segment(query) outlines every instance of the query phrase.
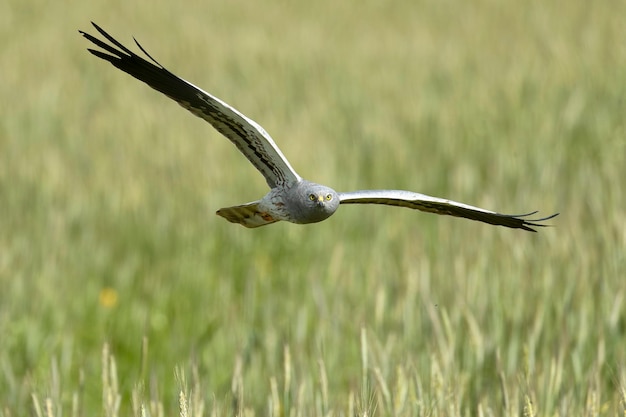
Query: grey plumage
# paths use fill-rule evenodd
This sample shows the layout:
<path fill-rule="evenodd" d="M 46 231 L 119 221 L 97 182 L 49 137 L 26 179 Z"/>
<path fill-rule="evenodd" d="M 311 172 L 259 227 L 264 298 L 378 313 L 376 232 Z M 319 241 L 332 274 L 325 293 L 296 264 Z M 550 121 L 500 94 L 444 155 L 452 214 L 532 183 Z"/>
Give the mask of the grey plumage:
<path fill-rule="evenodd" d="M 152 62 L 145 60 L 124 46 L 97 25 L 92 22 L 97 31 L 109 41 L 112 45 L 82 31 L 78 33 L 105 51 L 87 49 L 94 55 L 109 62 L 119 69 L 127 73 L 174 100 L 195 115 L 205 120 L 235 145 L 239 150 L 264 176 L 270 188 L 269 192 L 260 200 L 242 205 L 219 209 L 217 214 L 234 223 L 239 223 L 247 227 L 257 227 L 283 220 L 300 224 L 313 223 L 325 220 L 337 210 L 340 204 L 379 204 L 403 207 L 434 213 L 466 218 L 491 224 L 531 231 L 536 231 L 531 227 L 543 227 L 542 222 L 555 217 L 558 213 L 544 218 L 528 219 L 537 212 L 521 215 L 505 215 L 465 204 L 412 192 L 399 190 L 369 190 L 339 193 L 328 187 L 304 180 L 296 173 L 269 134 L 258 124 L 228 104 L 168 71 L 148 54 L 135 39 L 136 44 Z"/>
<path fill-rule="evenodd" d="M 289 187 L 283 188 L 277 187 L 270 190 L 261 200 L 237 206 L 220 209 L 217 214 L 234 223 L 238 223 L 251 228 L 273 223 L 280 220 L 300 224 L 314 223 L 325 220 L 337 210 L 341 201 L 337 192 L 323 185 L 312 183 L 306 180 L 302 180 Z"/>

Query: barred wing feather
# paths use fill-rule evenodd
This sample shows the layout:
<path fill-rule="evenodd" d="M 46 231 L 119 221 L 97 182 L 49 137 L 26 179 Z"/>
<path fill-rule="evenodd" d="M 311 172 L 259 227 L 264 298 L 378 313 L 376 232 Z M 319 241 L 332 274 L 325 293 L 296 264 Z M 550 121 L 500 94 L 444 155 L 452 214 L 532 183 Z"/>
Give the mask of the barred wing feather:
<path fill-rule="evenodd" d="M 92 54 L 111 63 L 116 67 L 174 100 L 183 107 L 211 124 L 214 128 L 231 141 L 239 150 L 262 174 L 271 188 L 278 186 L 289 186 L 301 179 L 291 166 L 271 137 L 260 125 L 221 100 L 168 71 L 146 52 L 135 39 L 136 44 L 152 62 L 147 61 L 124 46 L 92 21 L 97 31 L 109 41 L 111 45 L 80 30 L 81 35 L 105 51 L 89 49 Z"/>
<path fill-rule="evenodd" d="M 543 227 L 547 225 L 538 223 L 551 219 L 559 213 L 543 218 L 531 219 L 527 218 L 538 212 L 533 212 L 520 215 L 506 215 L 465 204 L 453 201 L 412 192 L 399 190 L 365 190 L 352 192 L 339 193 L 341 204 L 377 204 L 410 208 L 432 213 L 461 217 L 486 223 L 536 232 L 532 227 Z"/>

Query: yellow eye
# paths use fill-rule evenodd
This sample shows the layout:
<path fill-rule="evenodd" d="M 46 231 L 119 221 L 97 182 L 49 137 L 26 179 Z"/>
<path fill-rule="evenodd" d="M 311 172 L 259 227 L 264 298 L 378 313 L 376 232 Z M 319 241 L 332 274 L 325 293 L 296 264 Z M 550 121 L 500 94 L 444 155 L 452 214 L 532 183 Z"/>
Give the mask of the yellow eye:
<path fill-rule="evenodd" d="M 332 198 L 332 194 L 327 194 L 326 196 L 326 200 L 330 201 Z"/>
<path fill-rule="evenodd" d="M 310 194 L 309 196 L 309 200 L 314 201 L 316 200 L 316 196 L 314 194 Z"/>

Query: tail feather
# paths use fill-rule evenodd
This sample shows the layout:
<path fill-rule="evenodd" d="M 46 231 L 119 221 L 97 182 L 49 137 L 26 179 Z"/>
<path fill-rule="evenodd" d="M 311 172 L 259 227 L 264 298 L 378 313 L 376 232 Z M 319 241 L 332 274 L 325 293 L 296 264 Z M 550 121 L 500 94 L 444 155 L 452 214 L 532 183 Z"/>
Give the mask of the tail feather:
<path fill-rule="evenodd" d="M 230 222 L 242 224 L 244 226 L 250 228 L 254 228 L 280 221 L 273 218 L 267 213 L 260 212 L 258 208 L 259 201 L 255 201 L 247 204 L 232 207 L 222 208 L 215 213 L 224 218 Z"/>

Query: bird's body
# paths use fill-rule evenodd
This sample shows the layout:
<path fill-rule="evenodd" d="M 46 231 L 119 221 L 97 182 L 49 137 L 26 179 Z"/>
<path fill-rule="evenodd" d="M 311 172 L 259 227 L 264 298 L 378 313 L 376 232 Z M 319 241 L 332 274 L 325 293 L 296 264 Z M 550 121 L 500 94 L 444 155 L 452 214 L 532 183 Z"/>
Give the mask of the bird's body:
<path fill-rule="evenodd" d="M 271 189 L 261 200 L 237 206 L 220 209 L 217 214 L 234 223 L 240 223 L 247 227 L 257 227 L 279 221 L 286 221 L 299 224 L 316 223 L 324 220 L 331 216 L 339 207 L 340 201 L 337 192 L 325 186 L 313 183 L 306 180 L 301 180 L 288 187 L 276 187 Z"/>
<path fill-rule="evenodd" d="M 326 186 L 310 182 L 301 178 L 291 166 L 271 137 L 260 125 L 223 101 L 168 71 L 155 60 L 136 42 L 139 48 L 154 62 L 149 62 L 128 49 L 95 24 L 93 25 L 112 45 L 81 31 L 82 35 L 107 52 L 89 49 L 92 54 L 111 63 L 116 67 L 147 84 L 175 101 L 195 115 L 209 122 L 214 128 L 231 141 L 265 178 L 271 190 L 261 199 L 247 204 L 220 209 L 216 213 L 231 222 L 253 228 L 281 221 L 303 224 L 320 222 L 334 214 L 340 204 L 379 204 L 403 207 L 440 214 L 444 214 L 476 220 L 491 224 L 531 231 L 535 231 L 532 227 L 546 226 L 539 223 L 557 215 L 531 220 L 526 217 L 537 212 L 520 215 L 505 215 L 465 204 L 412 192 L 399 190 L 370 190 L 347 192 L 337 192 Z"/>

